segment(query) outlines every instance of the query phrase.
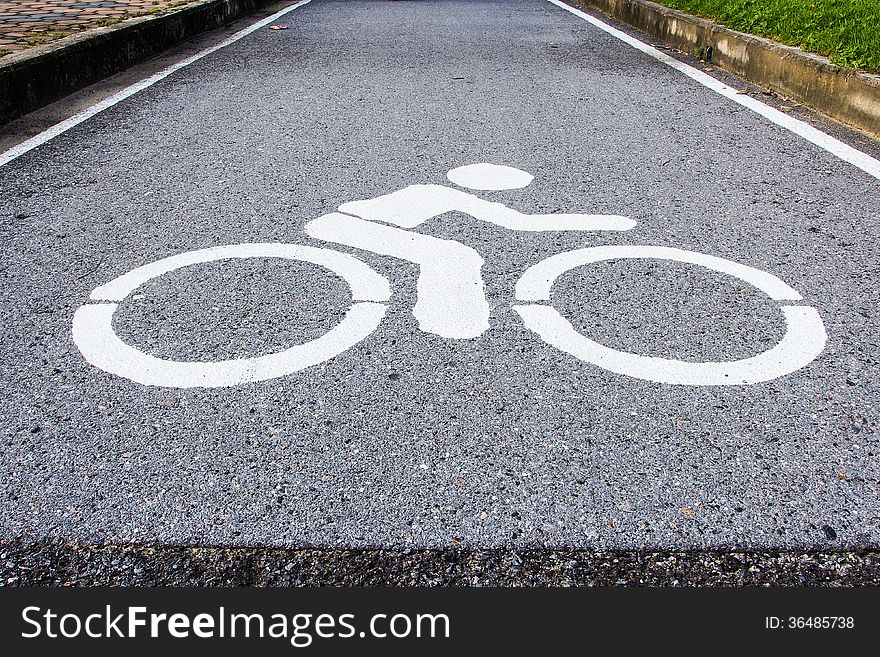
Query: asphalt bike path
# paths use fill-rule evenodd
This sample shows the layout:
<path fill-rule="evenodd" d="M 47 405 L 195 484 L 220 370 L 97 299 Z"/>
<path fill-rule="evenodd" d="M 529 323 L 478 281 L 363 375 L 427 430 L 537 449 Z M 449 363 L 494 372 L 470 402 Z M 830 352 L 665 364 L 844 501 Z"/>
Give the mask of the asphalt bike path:
<path fill-rule="evenodd" d="M 314 547 L 556 547 L 622 549 L 858 549 L 878 546 L 878 223 L 880 203 L 876 161 L 789 129 L 552 3 L 541 0 L 401 2 L 312 0 L 245 36 L 191 63 L 0 166 L 3 439 L 0 517 L 4 535 L 29 541 Z"/>

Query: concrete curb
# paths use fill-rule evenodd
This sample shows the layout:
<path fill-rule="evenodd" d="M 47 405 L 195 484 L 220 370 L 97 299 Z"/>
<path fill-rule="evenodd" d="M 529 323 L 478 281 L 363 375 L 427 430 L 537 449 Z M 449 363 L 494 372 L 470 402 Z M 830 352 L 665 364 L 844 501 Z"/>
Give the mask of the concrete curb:
<path fill-rule="evenodd" d="M 0 59 L 0 124 L 5 123 L 130 66 L 205 31 L 213 29 L 277 0 L 199 0 L 166 14 L 134 18 L 113 26 L 92 29 L 51 43 L 8 55 Z"/>
<path fill-rule="evenodd" d="M 703 19 L 644 0 L 567 0 L 572 3 L 596 9 L 667 43 L 682 51 L 688 52 L 747 79 L 784 97 L 793 99 L 880 140 L 880 76 L 841 70 L 826 58 L 762 38 L 732 30 Z"/>

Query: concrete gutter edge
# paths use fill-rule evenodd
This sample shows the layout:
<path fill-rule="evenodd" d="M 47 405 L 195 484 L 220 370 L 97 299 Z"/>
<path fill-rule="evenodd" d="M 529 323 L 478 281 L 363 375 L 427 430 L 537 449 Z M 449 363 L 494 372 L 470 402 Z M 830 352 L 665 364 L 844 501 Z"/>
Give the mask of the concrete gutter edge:
<path fill-rule="evenodd" d="M 5 123 L 157 54 L 200 33 L 213 29 L 254 11 L 274 0 L 199 0 L 168 13 L 134 18 L 113 26 L 91 29 L 47 44 L 4 56 L 0 61 L 0 124 Z"/>
<path fill-rule="evenodd" d="M 566 0 L 571 3 L 595 9 L 686 52 L 697 56 L 786 98 L 792 99 L 880 140 L 880 76 L 844 70 L 834 65 L 826 58 L 755 36 L 735 31 L 707 20 L 645 0 Z"/>

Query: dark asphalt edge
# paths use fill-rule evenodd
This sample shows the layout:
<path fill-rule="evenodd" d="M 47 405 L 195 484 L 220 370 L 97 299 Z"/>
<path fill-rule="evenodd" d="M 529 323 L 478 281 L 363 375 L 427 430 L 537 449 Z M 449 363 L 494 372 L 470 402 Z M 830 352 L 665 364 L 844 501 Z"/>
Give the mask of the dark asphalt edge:
<path fill-rule="evenodd" d="M 824 57 L 753 35 L 729 29 L 711 21 L 645 0 L 562 0 L 572 6 L 593 9 L 633 27 L 648 35 L 783 96 L 797 101 L 876 139 L 880 139 L 880 76 L 841 69 Z"/>
<path fill-rule="evenodd" d="M 134 18 L 113 26 L 91 29 L 51 43 L 0 58 L 0 124 L 6 123 L 166 50 L 204 32 L 214 29 L 254 11 L 264 5 L 277 3 L 277 0 L 200 0 L 168 13 Z"/>
<path fill-rule="evenodd" d="M 89 545 L 61 542 L 28 542 L 0 541 L 0 586 L 32 587 L 83 586 L 161 586 L 184 587 L 269 586 L 503 586 L 553 587 L 568 586 L 758 587 L 777 586 L 880 586 L 880 552 L 730 551 L 620 551 L 556 549 L 424 549 L 402 550 L 368 549 L 298 549 L 231 547 L 190 547 L 151 545 Z"/>

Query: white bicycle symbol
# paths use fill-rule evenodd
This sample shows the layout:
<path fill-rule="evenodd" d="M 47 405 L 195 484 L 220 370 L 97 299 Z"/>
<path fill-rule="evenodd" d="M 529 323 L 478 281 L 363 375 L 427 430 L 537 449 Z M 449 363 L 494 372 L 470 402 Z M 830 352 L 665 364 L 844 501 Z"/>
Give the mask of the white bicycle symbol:
<path fill-rule="evenodd" d="M 332 359 L 368 337 L 380 325 L 392 295 L 389 280 L 356 257 L 330 249 L 281 243 L 247 243 L 190 251 L 141 266 L 93 290 L 90 303 L 82 305 L 73 316 L 73 340 L 87 361 L 105 371 L 145 385 L 182 388 L 231 386 L 282 377 Z M 281 258 L 320 264 L 348 282 L 354 302 L 341 322 L 321 337 L 269 355 L 213 362 L 184 362 L 153 357 L 124 342 L 113 329 L 113 316 L 120 302 L 146 282 L 178 269 L 192 265 L 236 258 Z M 479 253 L 464 244 L 409 231 L 433 217 L 453 211 L 517 231 L 630 230 L 636 223 L 623 216 L 576 214 L 528 215 L 444 185 L 413 185 L 384 196 L 342 204 L 337 212 L 315 219 L 304 227 L 311 238 L 403 259 L 420 265 L 414 311 L 420 330 L 449 339 L 474 339 L 488 330 L 490 309 L 484 290 Z M 550 303 L 552 285 L 560 275 L 576 267 L 606 260 L 629 259 L 663 259 L 696 265 L 737 278 L 779 302 L 800 302 L 802 295 L 778 278 L 761 270 L 709 255 L 669 247 L 620 245 L 584 248 L 554 255 L 528 268 L 516 284 L 514 309 L 529 328 L 549 344 L 578 359 L 621 375 L 662 383 L 698 386 L 755 384 L 778 378 L 806 366 L 823 351 L 828 337 L 817 310 L 805 305 L 780 305 L 786 324 L 786 334 L 775 346 L 752 357 L 734 361 L 692 362 L 640 355 L 608 348 L 581 334 Z M 448 179 L 459 186 L 480 190 L 518 189 L 532 183 L 532 174 L 509 167 L 484 163 L 460 167 L 449 172 Z"/>

